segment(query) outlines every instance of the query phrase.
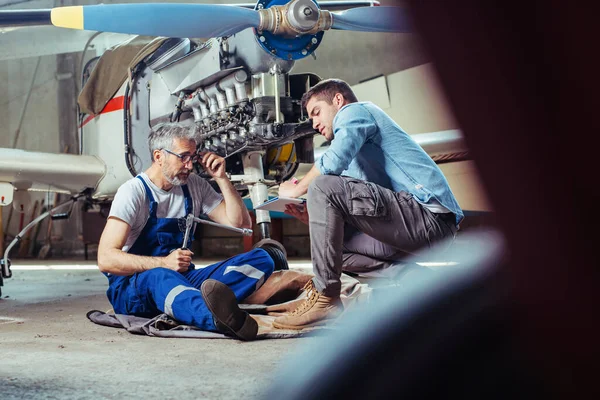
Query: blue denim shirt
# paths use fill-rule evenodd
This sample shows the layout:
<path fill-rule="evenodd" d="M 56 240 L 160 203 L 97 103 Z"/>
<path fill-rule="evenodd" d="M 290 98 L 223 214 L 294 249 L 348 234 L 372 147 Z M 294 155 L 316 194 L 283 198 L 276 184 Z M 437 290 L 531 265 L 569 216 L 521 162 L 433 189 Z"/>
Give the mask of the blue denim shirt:
<path fill-rule="evenodd" d="M 333 131 L 334 137 L 328 149 L 315 164 L 323 175 L 344 175 L 372 182 L 396 192 L 403 191 L 410 193 L 422 204 L 427 204 L 435 199 L 443 206 L 455 214 L 457 226 L 463 218 L 464 215 L 453 194 L 445 177 L 439 168 L 423 149 L 386 114 L 382 109 L 370 102 L 360 102 L 346 105 L 340 109 L 333 121 Z"/>

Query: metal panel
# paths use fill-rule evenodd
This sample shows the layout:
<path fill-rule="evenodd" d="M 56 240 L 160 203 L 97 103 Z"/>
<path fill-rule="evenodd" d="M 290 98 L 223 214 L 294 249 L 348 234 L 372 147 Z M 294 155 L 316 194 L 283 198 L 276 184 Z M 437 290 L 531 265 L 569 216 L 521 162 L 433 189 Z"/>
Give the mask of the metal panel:
<path fill-rule="evenodd" d="M 216 40 L 212 40 L 206 47 L 196 50 L 180 60 L 165 67 L 155 73 L 161 78 L 172 94 L 177 93 L 182 90 L 192 90 L 203 84 L 208 84 L 202 80 L 207 77 L 211 77 L 215 74 L 221 71 L 219 51 L 219 45 Z"/>
<path fill-rule="evenodd" d="M 83 129 L 82 144 L 83 153 L 97 156 L 106 163 L 106 174 L 98 184 L 93 198 L 100 199 L 111 198 L 116 192 L 120 185 L 134 176 L 127 168 L 123 127 L 123 109 L 99 115 L 85 125 Z M 114 97 L 124 96 L 124 84 L 115 95 Z"/>

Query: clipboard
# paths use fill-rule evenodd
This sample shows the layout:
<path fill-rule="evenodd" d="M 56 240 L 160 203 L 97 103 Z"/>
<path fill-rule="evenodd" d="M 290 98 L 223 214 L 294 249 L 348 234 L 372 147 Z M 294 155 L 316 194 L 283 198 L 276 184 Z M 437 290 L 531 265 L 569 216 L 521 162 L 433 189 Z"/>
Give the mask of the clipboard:
<path fill-rule="evenodd" d="M 285 212 L 285 206 L 289 204 L 294 205 L 303 205 L 306 203 L 306 199 L 300 198 L 276 197 L 269 200 L 259 205 L 254 207 L 255 210 L 265 210 L 270 211 Z"/>

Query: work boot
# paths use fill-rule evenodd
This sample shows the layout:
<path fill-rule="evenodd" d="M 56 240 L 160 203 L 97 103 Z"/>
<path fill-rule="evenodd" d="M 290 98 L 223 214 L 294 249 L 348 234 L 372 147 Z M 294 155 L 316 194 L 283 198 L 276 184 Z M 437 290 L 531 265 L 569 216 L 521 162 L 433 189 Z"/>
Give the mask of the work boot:
<path fill-rule="evenodd" d="M 313 281 L 311 280 L 305 285 L 304 289 L 307 293 L 307 299 L 296 308 L 293 312 L 288 315 L 276 318 L 273 323 L 274 328 L 300 330 L 305 328 L 322 324 L 339 316 L 343 310 L 343 306 L 340 300 L 339 296 L 335 297 L 328 297 L 318 292 L 314 286 Z"/>
<path fill-rule="evenodd" d="M 220 332 L 227 335 L 231 335 L 239 339 L 247 341 L 256 339 L 258 329 L 258 324 L 247 312 L 240 309 L 234 293 L 228 286 L 218 280 L 208 279 L 202 283 L 200 290 L 203 298 L 214 319 L 215 326 Z"/>

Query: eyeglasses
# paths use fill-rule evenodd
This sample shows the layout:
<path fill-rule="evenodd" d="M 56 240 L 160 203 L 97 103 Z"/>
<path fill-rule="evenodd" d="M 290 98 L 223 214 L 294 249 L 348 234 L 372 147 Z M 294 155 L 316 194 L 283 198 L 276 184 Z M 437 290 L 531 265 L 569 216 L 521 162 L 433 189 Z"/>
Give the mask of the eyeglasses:
<path fill-rule="evenodd" d="M 197 161 L 199 157 L 196 153 L 191 155 L 187 154 L 178 154 L 164 148 L 160 149 L 164 151 L 177 157 L 181 160 L 183 164 L 186 164 L 191 161 L 193 163 Z"/>

